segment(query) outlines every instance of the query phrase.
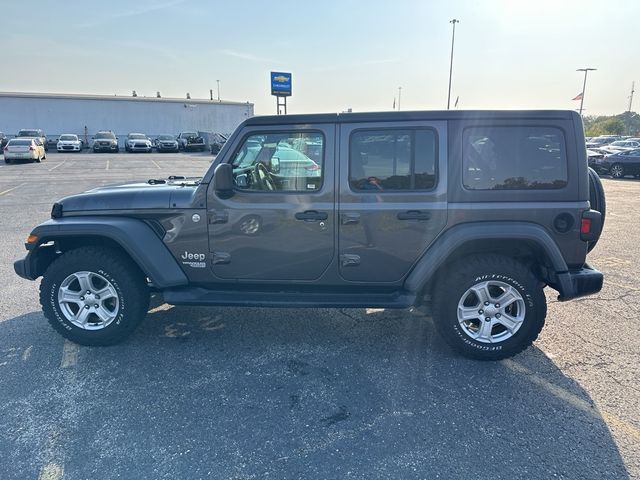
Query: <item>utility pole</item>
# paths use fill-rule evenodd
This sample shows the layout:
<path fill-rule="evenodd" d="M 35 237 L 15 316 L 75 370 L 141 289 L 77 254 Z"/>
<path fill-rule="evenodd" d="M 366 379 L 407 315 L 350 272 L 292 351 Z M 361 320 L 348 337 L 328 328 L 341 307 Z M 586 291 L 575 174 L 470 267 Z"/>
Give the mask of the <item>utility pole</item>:
<path fill-rule="evenodd" d="M 453 24 L 452 39 L 451 50 L 450 65 L 449 80 L 448 91 L 447 106 L 447 110 L 451 109 L 450 108 L 451 85 L 452 79 L 452 71 L 453 59 L 454 49 L 455 33 L 455 29 L 456 23 L 461 23 L 455 18 L 448 22 Z"/>
<path fill-rule="evenodd" d="M 400 111 L 401 101 L 401 93 L 402 87 L 398 87 L 398 111 Z"/>
<path fill-rule="evenodd" d="M 581 95 L 581 101 L 579 113 L 582 115 L 584 99 L 586 86 L 587 76 L 588 72 L 598 70 L 594 68 L 581 68 L 583 69 L 578 69 L 575 71 L 583 71 L 584 73 L 584 78 L 583 87 Z"/>
<path fill-rule="evenodd" d="M 220 80 L 216 80 L 217 84 L 217 100 L 219 101 L 221 100 L 220 95 Z"/>
<path fill-rule="evenodd" d="M 631 112 L 632 110 L 632 105 L 634 92 L 635 82 L 632 82 L 631 91 L 629 98 L 628 112 Z"/>

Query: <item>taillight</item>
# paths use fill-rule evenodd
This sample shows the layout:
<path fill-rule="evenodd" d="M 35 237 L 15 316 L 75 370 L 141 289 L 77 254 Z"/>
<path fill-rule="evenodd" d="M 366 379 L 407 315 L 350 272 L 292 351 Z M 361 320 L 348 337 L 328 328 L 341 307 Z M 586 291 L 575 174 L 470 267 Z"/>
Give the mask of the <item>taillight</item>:
<path fill-rule="evenodd" d="M 590 218 L 582 218 L 581 220 L 581 224 L 580 233 L 584 235 L 591 233 L 592 221 Z"/>

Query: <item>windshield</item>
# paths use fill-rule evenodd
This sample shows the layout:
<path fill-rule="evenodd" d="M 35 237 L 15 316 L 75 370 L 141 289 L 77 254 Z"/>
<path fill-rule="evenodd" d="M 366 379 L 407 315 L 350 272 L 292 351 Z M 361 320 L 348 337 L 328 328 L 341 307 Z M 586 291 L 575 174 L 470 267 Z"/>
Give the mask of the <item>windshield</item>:
<path fill-rule="evenodd" d="M 129 137 L 131 139 L 146 139 L 146 136 L 143 134 L 130 134 Z"/>
<path fill-rule="evenodd" d="M 174 139 L 174 137 L 170 135 L 162 135 L 158 137 L 159 140 L 166 141 L 173 141 Z"/>
<path fill-rule="evenodd" d="M 194 137 L 198 135 L 194 132 L 184 132 L 180 135 L 183 137 Z"/>
<path fill-rule="evenodd" d="M 95 136 L 96 139 L 115 139 L 115 135 L 113 133 L 109 132 L 98 132 Z"/>
<path fill-rule="evenodd" d="M 59 139 L 61 141 L 78 141 L 78 137 L 75 135 L 61 135 Z"/>
<path fill-rule="evenodd" d="M 8 142 L 9 147 L 10 146 L 30 146 L 33 140 L 13 139 Z"/>
<path fill-rule="evenodd" d="M 35 137 L 39 136 L 39 131 L 37 130 L 20 130 L 17 136 L 20 137 Z"/>

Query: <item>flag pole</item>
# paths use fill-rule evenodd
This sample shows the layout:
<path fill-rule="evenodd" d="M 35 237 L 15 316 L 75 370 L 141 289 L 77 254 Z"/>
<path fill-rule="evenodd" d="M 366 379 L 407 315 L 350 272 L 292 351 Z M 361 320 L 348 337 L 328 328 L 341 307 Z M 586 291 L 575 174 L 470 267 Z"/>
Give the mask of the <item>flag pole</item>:
<path fill-rule="evenodd" d="M 583 106 L 585 93 L 587 77 L 587 73 L 590 71 L 594 71 L 598 69 L 592 68 L 584 68 L 582 69 L 578 69 L 575 71 L 584 71 L 584 79 L 582 92 L 581 97 L 581 102 L 580 106 L 579 113 L 582 117 Z"/>

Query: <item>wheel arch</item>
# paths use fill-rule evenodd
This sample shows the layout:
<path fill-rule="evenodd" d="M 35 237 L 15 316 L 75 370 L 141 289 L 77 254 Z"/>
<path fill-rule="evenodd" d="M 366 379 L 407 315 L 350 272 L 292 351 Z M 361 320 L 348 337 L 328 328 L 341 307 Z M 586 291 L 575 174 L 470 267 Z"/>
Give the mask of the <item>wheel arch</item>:
<path fill-rule="evenodd" d="M 557 282 L 555 274 L 568 271 L 567 265 L 556 243 L 542 226 L 521 222 L 489 222 L 474 224 L 460 224 L 444 232 L 427 251 L 412 270 L 405 282 L 406 289 L 417 294 L 417 298 L 428 296 L 439 277 L 446 275 L 447 269 L 454 263 L 461 261 L 466 257 L 477 254 L 498 254 L 517 259 L 529 267 L 540 280 L 556 288 Z"/>
<path fill-rule="evenodd" d="M 68 217 L 48 221 L 35 228 L 31 234 L 38 236 L 38 243 L 32 247 L 26 259 L 29 277 L 34 279 L 43 274 L 50 263 L 62 252 L 85 246 L 102 246 L 118 250 L 128 257 L 151 281 L 158 289 L 188 284 L 188 279 L 157 233 L 142 220 L 120 217 Z"/>

